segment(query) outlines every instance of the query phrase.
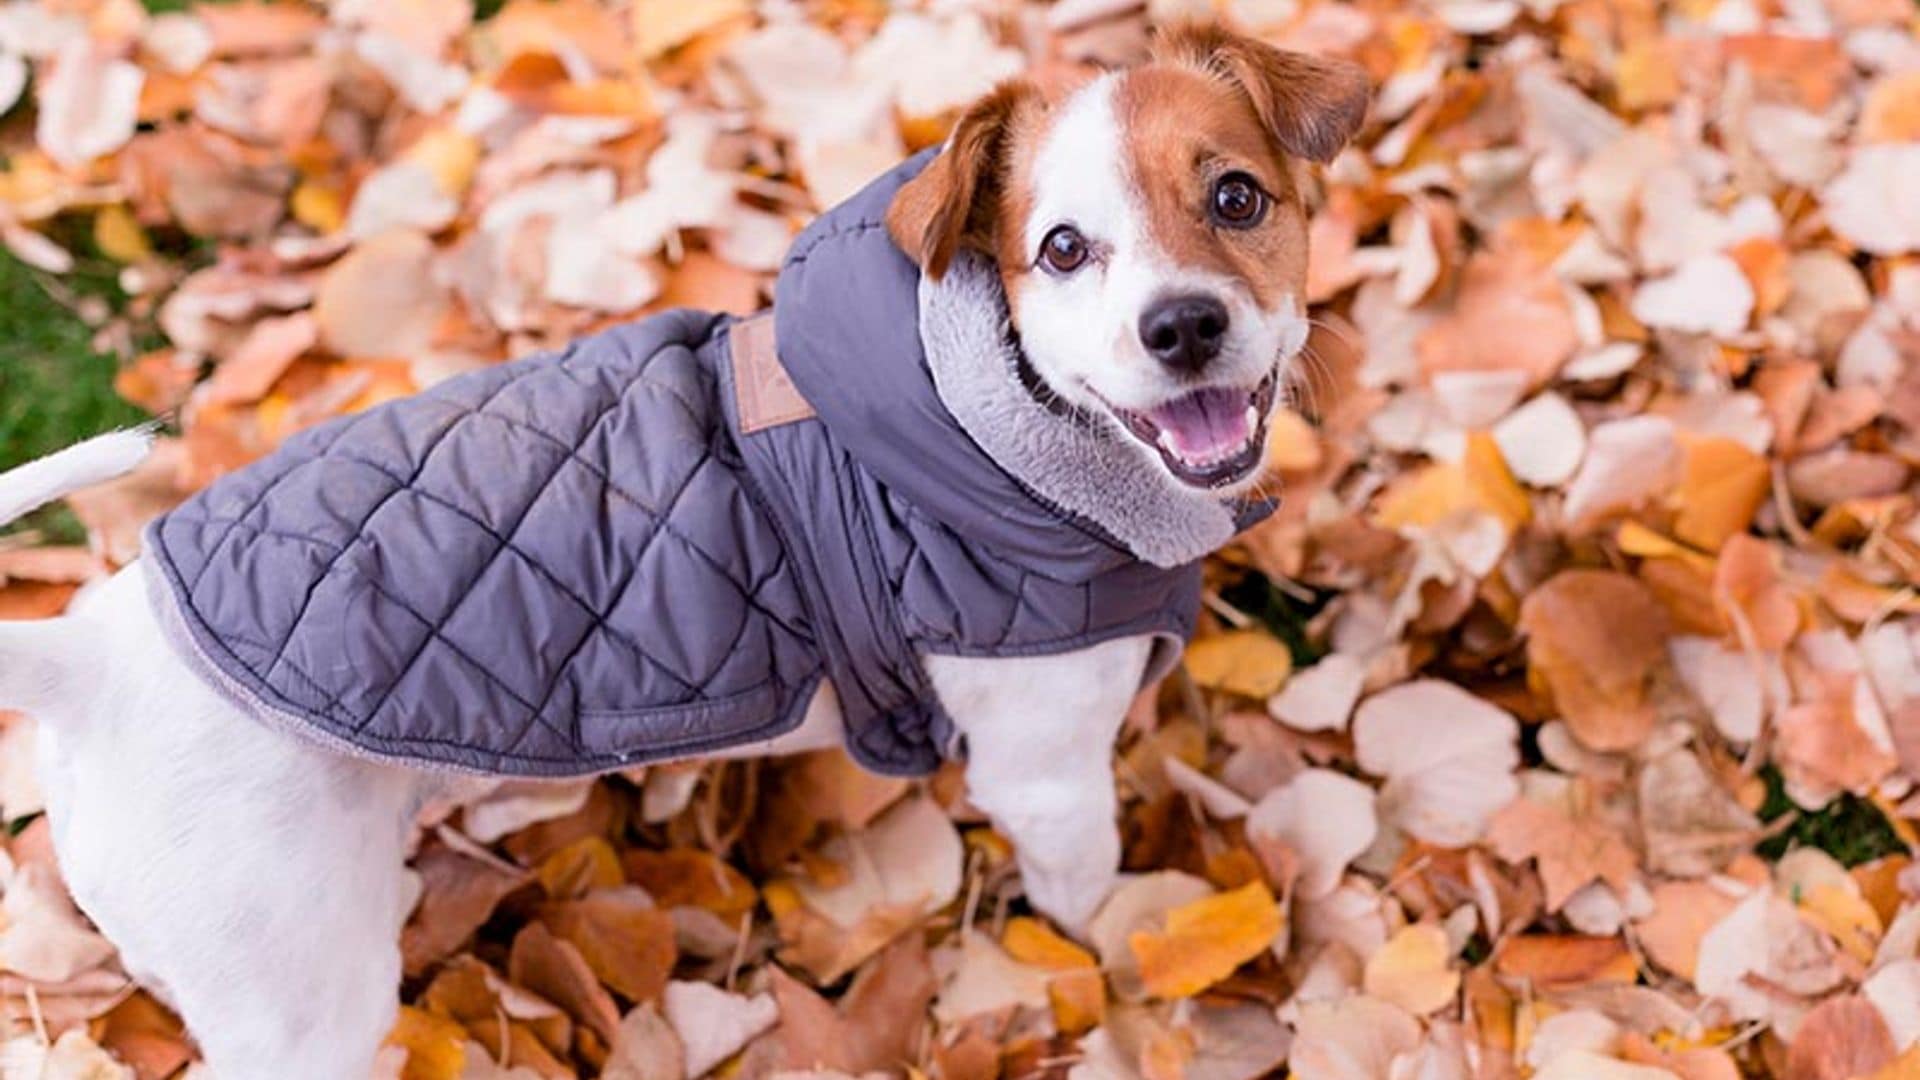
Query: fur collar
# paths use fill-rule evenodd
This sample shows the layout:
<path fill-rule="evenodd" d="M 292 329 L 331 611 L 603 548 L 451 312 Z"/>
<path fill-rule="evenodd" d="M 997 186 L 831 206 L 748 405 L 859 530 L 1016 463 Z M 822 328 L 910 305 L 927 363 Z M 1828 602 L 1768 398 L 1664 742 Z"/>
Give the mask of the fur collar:
<path fill-rule="evenodd" d="M 1045 501 L 1094 524 L 1145 562 L 1168 568 L 1189 563 L 1226 544 L 1237 530 L 1233 504 L 1177 486 L 1107 425 L 1086 425 L 1047 409 L 1021 384 L 1017 346 L 1008 330 L 1006 301 L 997 273 L 985 257 L 962 252 L 939 282 L 923 276 L 918 285 L 920 338 L 938 394 L 965 432 L 995 463 Z"/>

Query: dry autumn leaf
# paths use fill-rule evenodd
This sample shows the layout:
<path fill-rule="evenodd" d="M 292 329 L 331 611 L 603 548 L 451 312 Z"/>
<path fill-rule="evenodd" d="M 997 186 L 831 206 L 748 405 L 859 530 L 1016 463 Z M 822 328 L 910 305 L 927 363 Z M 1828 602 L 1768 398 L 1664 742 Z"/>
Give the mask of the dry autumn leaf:
<path fill-rule="evenodd" d="M 1527 637 L 1527 651 L 1533 677 L 1543 683 L 1574 734 L 1588 747 L 1598 750 L 1626 750 L 1636 745 L 1650 732 L 1656 718 L 1655 685 L 1666 665 L 1667 615 L 1649 591 L 1631 577 L 1614 572 L 1573 570 L 1559 574 L 1528 594 L 1520 608 L 1520 629 Z"/>
<path fill-rule="evenodd" d="M 1142 983 L 1149 994 L 1162 998 L 1191 997 L 1227 977 L 1240 965 L 1266 951 L 1285 927 L 1284 914 L 1264 883 L 1254 882 L 1232 891 L 1193 901 L 1167 911 L 1161 929 L 1136 931 L 1128 937 L 1128 945 L 1138 962 Z"/>
<path fill-rule="evenodd" d="M 1200 639 L 1188 647 L 1185 656 L 1187 669 L 1196 682 L 1203 686 L 1253 698 L 1264 698 L 1280 690 L 1292 671 L 1291 655 L 1286 646 L 1270 635 L 1260 630 L 1237 630 Z"/>

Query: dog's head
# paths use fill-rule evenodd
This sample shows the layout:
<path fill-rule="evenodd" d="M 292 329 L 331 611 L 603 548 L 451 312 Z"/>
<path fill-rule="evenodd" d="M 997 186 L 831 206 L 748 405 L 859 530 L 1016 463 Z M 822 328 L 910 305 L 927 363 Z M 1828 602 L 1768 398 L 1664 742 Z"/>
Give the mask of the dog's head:
<path fill-rule="evenodd" d="M 1148 63 L 1053 93 L 1026 79 L 1005 84 L 962 116 L 941 154 L 899 192 L 888 213 L 888 228 L 896 243 L 937 280 L 961 248 L 978 250 L 996 261 L 1024 355 L 1044 389 L 1084 414 L 1103 417 L 1136 441 L 1144 458 L 1184 489 L 1230 493 L 1249 484 L 1259 471 L 1276 388 L 1306 338 L 1307 214 L 1301 189 L 1305 163 L 1329 161 L 1361 125 L 1369 96 L 1364 73 L 1355 65 L 1289 53 L 1225 31 L 1195 27 L 1163 32 Z"/>

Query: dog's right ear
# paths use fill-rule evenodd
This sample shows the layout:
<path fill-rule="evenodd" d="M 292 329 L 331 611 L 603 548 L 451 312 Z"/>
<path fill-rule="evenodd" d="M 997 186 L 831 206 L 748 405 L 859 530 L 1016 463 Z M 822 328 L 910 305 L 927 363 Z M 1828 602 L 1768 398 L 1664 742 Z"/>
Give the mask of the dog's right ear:
<path fill-rule="evenodd" d="M 962 245 L 992 252 L 996 211 L 1015 119 L 1040 95 L 1034 84 L 1022 78 L 1000 84 L 991 94 L 969 107 L 956 124 L 943 150 L 916 176 L 900 188 L 886 212 L 886 224 L 893 241 L 935 281 L 943 276 L 953 257 Z"/>

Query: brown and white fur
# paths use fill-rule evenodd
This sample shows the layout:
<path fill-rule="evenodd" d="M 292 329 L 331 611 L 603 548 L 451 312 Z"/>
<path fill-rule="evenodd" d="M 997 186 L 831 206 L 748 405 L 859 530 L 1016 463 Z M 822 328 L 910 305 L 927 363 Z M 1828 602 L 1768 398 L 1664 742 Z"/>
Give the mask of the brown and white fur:
<path fill-rule="evenodd" d="M 1022 81 L 1004 86 L 964 115 L 944 153 L 898 196 L 888 223 L 897 241 L 936 279 L 963 247 L 996 260 L 1021 345 L 1041 385 L 1087 423 L 1113 424 L 1138 444 L 1141 469 L 1184 492 L 1234 493 L 1254 481 L 1274 385 L 1306 339 L 1304 161 L 1328 161 L 1362 121 L 1367 87 L 1357 68 L 1282 52 L 1214 30 L 1169 32 L 1148 64 L 1057 89 Z M 397 934 L 412 902 L 403 868 L 411 825 L 424 801 L 444 793 L 444 777 L 341 755 L 266 727 L 210 688 L 177 659 L 148 606 L 143 561 L 83 595 L 69 615 L 49 622 L 0 624 L 0 706 L 26 709 L 41 719 L 40 760 L 56 847 L 74 897 L 120 949 L 128 969 L 180 1011 L 221 1080 L 362 1080 L 395 1016 L 400 970 Z M 1113 884 L 1120 852 L 1109 754 L 1150 653 L 1150 639 L 1134 637 L 1059 656 L 1018 659 L 924 658 L 937 694 L 966 737 L 968 794 L 1014 842 L 1029 900 L 1072 931 L 1083 927 Z M 122 432 L 0 477 L 0 508 L 16 510 L 131 466 L 146 436 Z M 1201 391 L 1252 410 L 1241 447 L 1212 447 L 1190 462 L 1152 424 Z M 740 753 L 785 753 L 839 744 L 839 718 L 828 687 L 797 732 Z M 1227 174 L 1252 178 L 1264 207 L 1256 225 L 1223 227 L 1215 200 Z M 1068 273 L 1045 266 L 1041 248 L 1061 225 L 1076 228 L 1086 257 Z M 1167 332 L 1149 317 L 1172 301 L 1198 303 Z"/>

